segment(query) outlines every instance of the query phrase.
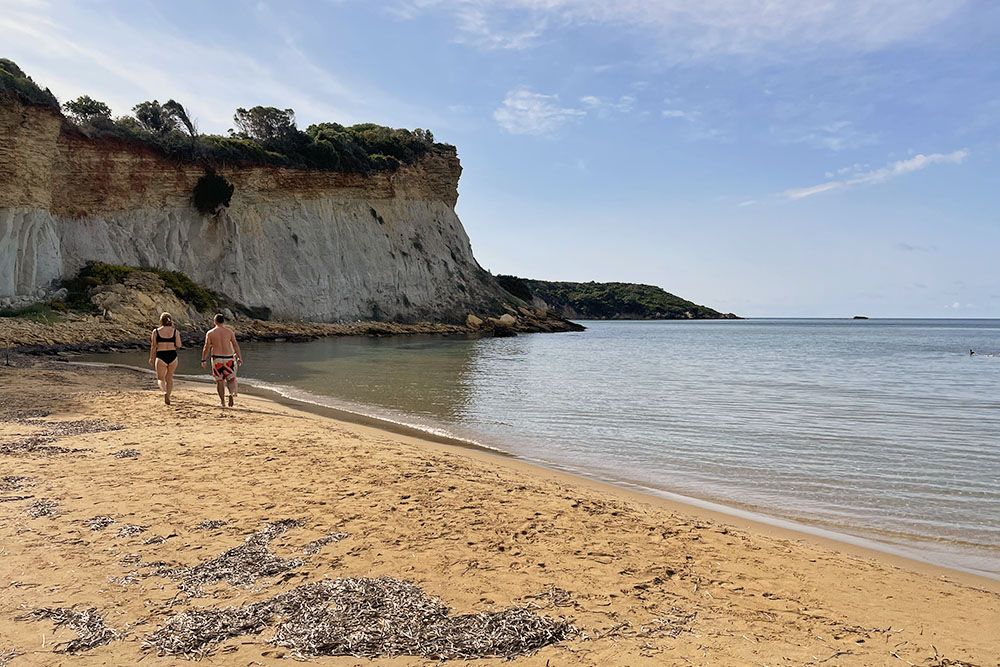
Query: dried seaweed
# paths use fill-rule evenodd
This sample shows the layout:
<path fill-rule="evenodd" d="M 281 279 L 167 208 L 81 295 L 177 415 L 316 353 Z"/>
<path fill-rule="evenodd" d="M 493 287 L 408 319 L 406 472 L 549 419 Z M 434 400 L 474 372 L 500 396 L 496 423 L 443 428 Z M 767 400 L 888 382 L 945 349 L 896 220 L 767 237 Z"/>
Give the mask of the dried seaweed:
<path fill-rule="evenodd" d="M 302 548 L 303 553 L 310 555 L 318 553 L 320 549 L 328 544 L 340 541 L 349 536 L 345 533 L 333 533 L 308 543 Z"/>
<path fill-rule="evenodd" d="M 178 568 L 160 571 L 161 575 L 180 580 L 180 589 L 190 595 L 198 595 L 203 585 L 224 581 L 234 586 L 250 586 L 261 578 L 277 575 L 300 566 L 303 562 L 298 559 L 281 559 L 268 549 L 268 543 L 290 529 L 302 525 L 298 520 L 286 519 L 268 525 L 261 530 L 247 537 L 244 543 L 225 552 L 219 556 L 189 568 Z"/>
<path fill-rule="evenodd" d="M 145 532 L 146 528 L 142 526 L 130 524 L 124 524 L 119 529 L 117 533 L 117 537 L 121 538 L 133 536 Z"/>
<path fill-rule="evenodd" d="M 538 594 L 526 597 L 542 600 L 553 606 L 562 607 L 574 606 L 576 604 L 572 598 L 572 594 L 567 590 L 556 587 L 551 587 Z"/>
<path fill-rule="evenodd" d="M 161 655 L 181 655 L 192 658 L 205 656 L 218 643 L 233 637 L 259 633 L 268 626 L 277 625 L 271 643 L 288 648 L 297 657 L 346 655 L 371 658 L 410 655 L 438 659 L 510 658 L 532 653 L 543 647 L 562 640 L 576 632 L 568 620 L 543 617 L 523 608 L 454 616 L 440 600 L 429 596 L 413 583 L 386 577 L 327 580 L 304 585 L 270 599 L 244 606 L 190 611 L 175 615 L 163 626 L 146 637 L 143 648 L 154 649 Z"/>
<path fill-rule="evenodd" d="M 41 409 L 15 409 L 12 411 L 8 411 L 0 421 L 15 422 L 24 422 L 30 420 L 47 417 L 52 412 Z"/>
<path fill-rule="evenodd" d="M 123 430 L 126 426 L 100 420 L 88 420 L 59 421 L 44 422 L 46 429 L 46 435 L 61 437 L 67 437 L 102 432 Z"/>
<path fill-rule="evenodd" d="M 215 530 L 227 525 L 229 523 L 227 520 L 217 519 L 205 520 L 195 526 L 194 530 L 204 531 Z"/>
<path fill-rule="evenodd" d="M 115 523 L 115 521 L 112 517 L 105 515 L 98 515 L 86 521 L 86 525 L 93 531 L 100 531 Z"/>
<path fill-rule="evenodd" d="M 274 603 L 270 600 L 255 604 L 217 609 L 192 610 L 175 615 L 166 624 L 146 637 L 143 644 L 144 649 L 154 649 L 160 655 L 179 655 L 192 659 L 205 657 L 216 644 L 234 637 L 257 634 L 272 621 L 274 614 Z"/>
<path fill-rule="evenodd" d="M 33 497 L 32 495 L 17 495 L 13 496 L 0 496 L 0 503 L 11 502 L 19 501 L 29 499 Z"/>
<path fill-rule="evenodd" d="M 142 543 L 145 545 L 151 545 L 164 543 L 164 542 L 173 537 L 176 537 L 176 534 L 172 533 L 169 535 L 164 536 L 162 535 L 155 535 L 148 538 Z"/>
<path fill-rule="evenodd" d="M 65 626 L 78 634 L 77 638 L 64 643 L 56 644 L 55 652 L 75 653 L 88 650 L 110 642 L 116 637 L 117 633 L 106 625 L 102 616 L 95 607 L 81 611 L 73 608 L 40 608 L 16 619 L 35 621 L 46 619 L 51 620 L 57 628 Z"/>
<path fill-rule="evenodd" d="M 126 428 L 122 425 L 115 424 L 101 420 L 82 420 L 46 422 L 34 419 L 22 418 L 16 418 L 10 421 L 35 425 L 44 427 L 43 431 L 15 440 L 0 444 L 0 455 L 40 455 L 47 456 L 88 451 L 80 448 L 69 448 L 51 444 L 59 438 L 101 432 L 120 430 Z"/>
<path fill-rule="evenodd" d="M 7 475 L 0 478 L 0 492 L 5 492 L 17 490 L 31 484 L 31 478 L 23 475 Z"/>
<path fill-rule="evenodd" d="M 138 458 L 140 456 L 140 452 L 135 449 L 123 449 L 114 452 L 110 455 L 116 458 L 123 459 L 129 458 L 130 459 Z"/>
<path fill-rule="evenodd" d="M 57 513 L 58 509 L 58 503 L 55 501 L 47 499 L 39 499 L 27 507 L 26 513 L 32 518 L 38 518 L 51 516 Z"/>
<path fill-rule="evenodd" d="M 6 667 L 12 659 L 20 655 L 17 649 L 11 649 L 0 652 L 0 667 Z"/>
<path fill-rule="evenodd" d="M 109 577 L 107 581 L 123 586 L 128 586 L 137 581 L 142 577 L 138 571 L 131 571 L 125 575 L 118 577 Z"/>
<path fill-rule="evenodd" d="M 0 455 L 37 455 L 48 456 L 83 451 L 87 450 L 63 447 L 51 444 L 57 439 L 44 434 L 35 434 L 0 444 Z"/>

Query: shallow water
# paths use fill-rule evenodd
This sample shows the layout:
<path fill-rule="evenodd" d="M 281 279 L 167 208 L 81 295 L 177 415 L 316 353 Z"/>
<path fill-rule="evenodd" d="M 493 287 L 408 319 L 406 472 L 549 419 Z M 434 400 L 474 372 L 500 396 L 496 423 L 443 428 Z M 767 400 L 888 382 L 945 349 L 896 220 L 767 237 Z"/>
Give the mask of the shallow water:
<path fill-rule="evenodd" d="M 533 460 L 602 478 L 712 500 L 876 540 L 928 561 L 1000 576 L 1000 376 L 1000 351 L 1000 320 L 749 320 L 681 322 L 587 322 L 587 332 L 476 340 L 438 337 L 332 338 L 301 344 L 246 344 L 243 376 L 292 397 L 331 405 L 467 439 Z M 142 365 L 144 354 L 89 356 L 90 360 Z M 199 374 L 197 351 L 186 351 L 179 372 Z"/>

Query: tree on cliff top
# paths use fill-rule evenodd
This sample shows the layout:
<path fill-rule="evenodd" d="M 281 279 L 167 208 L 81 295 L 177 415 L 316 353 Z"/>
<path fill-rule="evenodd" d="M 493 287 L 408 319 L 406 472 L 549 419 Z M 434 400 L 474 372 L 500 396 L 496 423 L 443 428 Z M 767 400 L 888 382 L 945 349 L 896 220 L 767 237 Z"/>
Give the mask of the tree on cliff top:
<path fill-rule="evenodd" d="M 299 133 L 296 127 L 294 110 L 290 109 L 281 110 L 274 107 L 256 106 L 249 109 L 238 108 L 234 116 L 234 121 L 238 128 L 238 132 L 230 131 L 232 134 L 258 142 L 266 147 L 280 147 L 287 143 Z"/>
<path fill-rule="evenodd" d="M 145 130 L 153 134 L 164 134 L 175 128 L 172 116 L 165 111 L 163 106 L 156 100 L 142 102 L 134 106 L 132 110 L 136 118 Z"/>
<path fill-rule="evenodd" d="M 95 119 L 110 119 L 111 115 L 111 110 L 109 106 L 103 102 L 94 99 L 89 96 L 85 95 L 73 100 L 65 102 L 62 107 L 64 111 L 71 115 L 74 121 L 80 124 L 92 123 Z"/>
<path fill-rule="evenodd" d="M 196 125 L 188 113 L 184 106 L 171 99 L 162 105 L 163 112 L 173 119 L 175 125 L 178 129 L 182 128 L 192 137 L 196 137 L 198 134 Z"/>

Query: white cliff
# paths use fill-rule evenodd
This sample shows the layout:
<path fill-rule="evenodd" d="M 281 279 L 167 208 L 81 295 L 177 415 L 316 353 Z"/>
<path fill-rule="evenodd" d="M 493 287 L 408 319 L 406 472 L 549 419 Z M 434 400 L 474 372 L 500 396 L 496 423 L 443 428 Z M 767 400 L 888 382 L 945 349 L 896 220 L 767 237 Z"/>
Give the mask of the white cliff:
<path fill-rule="evenodd" d="M 201 215 L 190 203 L 192 190 L 205 166 L 170 161 L 146 148 L 113 140 L 91 140 L 73 131 L 51 110 L 5 103 L 0 109 L 0 299 L 34 294 L 75 273 L 87 260 L 176 270 L 249 306 L 265 306 L 281 318 L 332 321 L 366 319 L 460 321 L 470 312 L 497 313 L 510 298 L 475 261 L 468 238 L 454 210 L 460 166 L 454 152 L 444 148 L 395 173 L 366 176 L 262 167 L 217 167 L 236 187 L 230 208 L 217 215 Z"/>

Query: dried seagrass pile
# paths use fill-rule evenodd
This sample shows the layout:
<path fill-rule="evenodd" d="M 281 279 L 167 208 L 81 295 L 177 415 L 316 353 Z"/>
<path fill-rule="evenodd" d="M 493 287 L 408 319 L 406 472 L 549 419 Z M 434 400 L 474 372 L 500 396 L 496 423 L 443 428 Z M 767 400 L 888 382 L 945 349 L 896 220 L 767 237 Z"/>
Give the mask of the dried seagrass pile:
<path fill-rule="evenodd" d="M 339 532 L 324 536 L 305 545 L 302 550 L 304 554 L 311 555 L 318 553 L 322 547 L 332 543 L 340 541 L 349 536 L 345 533 Z"/>
<path fill-rule="evenodd" d="M 39 499 L 29 505 L 25 512 L 32 518 L 38 518 L 52 516 L 58 512 L 58 502 L 48 499 Z"/>
<path fill-rule="evenodd" d="M 115 523 L 114 518 L 106 515 L 98 515 L 86 521 L 86 525 L 93 531 L 100 531 Z"/>
<path fill-rule="evenodd" d="M 99 420 L 83 420 L 46 422 L 39 419 L 26 417 L 15 417 L 6 421 L 28 424 L 45 427 L 43 431 L 0 444 L 0 455 L 34 455 L 49 456 L 61 454 L 82 452 L 88 450 L 77 448 L 68 448 L 52 444 L 59 438 L 93 433 L 122 430 L 124 426 Z"/>
<path fill-rule="evenodd" d="M 122 538 L 136 535 L 146 531 L 146 527 L 132 524 L 124 524 L 119 529 L 117 533 L 117 537 Z"/>
<path fill-rule="evenodd" d="M 116 451 L 111 454 L 113 457 L 122 459 L 129 458 L 137 458 L 140 456 L 140 452 L 135 449 L 128 448 Z"/>
<path fill-rule="evenodd" d="M 42 434 L 35 434 L 0 444 L 0 455 L 32 455 L 49 456 L 81 451 L 86 451 L 82 449 L 76 449 L 53 445 L 56 439 Z"/>
<path fill-rule="evenodd" d="M 225 526 L 229 523 L 227 520 L 216 519 L 212 520 L 206 520 L 201 522 L 194 527 L 194 530 L 204 531 L 215 530 Z"/>
<path fill-rule="evenodd" d="M 32 483 L 31 478 L 21 475 L 7 475 L 0 478 L 0 492 L 7 492 L 17 490 Z"/>
<path fill-rule="evenodd" d="M 291 519 L 285 519 L 268 525 L 263 529 L 247 537 L 244 543 L 225 552 L 217 557 L 188 568 L 177 568 L 161 570 L 158 574 L 179 580 L 181 590 L 190 595 L 198 595 L 202 586 L 223 581 L 235 586 L 249 586 L 261 578 L 277 575 L 300 566 L 303 562 L 299 559 L 282 559 L 269 550 L 268 543 L 290 529 L 299 526 L 301 522 Z"/>
<path fill-rule="evenodd" d="M 35 621 L 46 619 L 51 620 L 57 628 L 65 626 L 78 634 L 77 638 L 56 645 L 55 650 L 59 652 L 74 653 L 87 650 L 110 642 L 116 637 L 117 633 L 106 625 L 102 616 L 95 608 L 83 610 L 78 610 L 71 608 L 39 608 L 17 619 Z"/>
<path fill-rule="evenodd" d="M 237 607 L 195 610 L 175 615 L 167 624 L 146 637 L 144 647 L 165 654 L 197 658 L 208 654 L 218 643 L 237 636 L 256 634 L 273 624 L 277 628 L 269 643 L 288 648 L 297 657 L 344 655 L 371 658 L 410 655 L 438 659 L 511 658 L 529 653 L 562 640 L 575 631 L 568 620 L 543 617 L 523 608 L 452 616 L 448 607 L 410 582 L 385 577 L 326 580 L 304 585 L 265 601 Z"/>

